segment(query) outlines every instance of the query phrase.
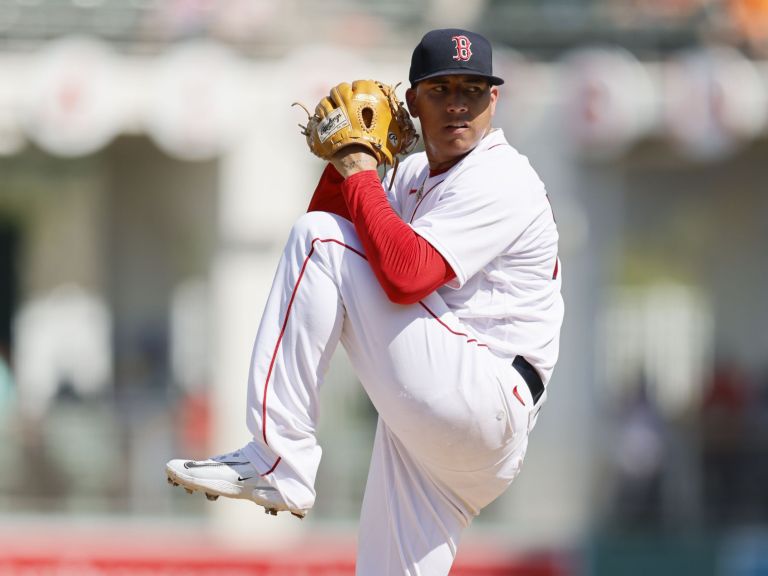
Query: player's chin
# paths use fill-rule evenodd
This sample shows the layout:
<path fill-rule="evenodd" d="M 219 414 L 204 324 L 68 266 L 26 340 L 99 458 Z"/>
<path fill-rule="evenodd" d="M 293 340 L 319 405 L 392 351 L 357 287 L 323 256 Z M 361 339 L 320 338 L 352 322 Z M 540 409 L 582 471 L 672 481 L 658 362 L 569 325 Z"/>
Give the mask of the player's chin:
<path fill-rule="evenodd" d="M 477 144 L 477 140 L 467 135 L 463 135 L 460 137 L 452 138 L 446 142 L 444 149 L 446 156 L 457 158 L 462 156 L 474 149 Z"/>

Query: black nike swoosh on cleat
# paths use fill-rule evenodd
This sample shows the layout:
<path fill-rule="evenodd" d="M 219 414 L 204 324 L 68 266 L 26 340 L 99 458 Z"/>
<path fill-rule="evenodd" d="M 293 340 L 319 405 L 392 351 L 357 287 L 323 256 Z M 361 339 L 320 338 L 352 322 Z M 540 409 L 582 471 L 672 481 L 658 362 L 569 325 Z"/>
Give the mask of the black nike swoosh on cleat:
<path fill-rule="evenodd" d="M 188 469 L 191 468 L 215 467 L 222 466 L 231 466 L 242 465 L 242 462 L 206 462 L 192 461 L 188 461 L 184 463 L 184 468 Z"/>

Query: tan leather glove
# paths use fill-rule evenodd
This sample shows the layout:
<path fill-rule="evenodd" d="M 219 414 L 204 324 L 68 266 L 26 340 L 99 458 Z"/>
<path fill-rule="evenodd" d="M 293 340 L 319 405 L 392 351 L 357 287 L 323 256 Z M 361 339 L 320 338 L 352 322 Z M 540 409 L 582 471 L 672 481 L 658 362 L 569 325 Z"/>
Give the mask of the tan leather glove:
<path fill-rule="evenodd" d="M 301 126 L 311 152 L 327 161 L 342 148 L 352 145 L 363 145 L 373 153 L 379 165 L 383 163 L 393 165 L 397 157 L 409 153 L 418 139 L 415 128 L 403 103 L 397 99 L 394 88 L 374 80 L 357 80 L 351 83 L 341 83 L 331 89 L 329 96 L 325 97 L 317 104 L 314 115 L 310 116 L 306 109 L 309 118 L 306 126 Z"/>

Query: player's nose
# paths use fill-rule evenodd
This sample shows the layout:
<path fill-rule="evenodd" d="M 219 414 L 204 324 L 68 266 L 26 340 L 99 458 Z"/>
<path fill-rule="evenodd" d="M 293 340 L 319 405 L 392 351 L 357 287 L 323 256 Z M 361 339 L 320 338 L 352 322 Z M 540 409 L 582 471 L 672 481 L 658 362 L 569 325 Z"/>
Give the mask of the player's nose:
<path fill-rule="evenodd" d="M 468 104 L 466 98 L 462 92 L 458 90 L 454 90 L 449 93 L 446 103 L 446 108 L 448 112 L 455 113 L 462 113 L 468 111 Z"/>
<path fill-rule="evenodd" d="M 447 111 L 453 114 L 466 112 L 469 109 L 466 103 L 460 100 L 456 100 L 458 101 L 450 102 L 447 106 Z"/>

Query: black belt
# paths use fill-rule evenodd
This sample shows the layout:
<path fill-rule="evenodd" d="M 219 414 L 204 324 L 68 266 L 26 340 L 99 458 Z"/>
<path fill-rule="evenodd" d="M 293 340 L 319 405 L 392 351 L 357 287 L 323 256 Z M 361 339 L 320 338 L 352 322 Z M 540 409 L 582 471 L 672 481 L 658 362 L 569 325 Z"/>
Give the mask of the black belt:
<path fill-rule="evenodd" d="M 511 364 L 520 374 L 525 381 L 530 391 L 535 405 L 541 397 L 545 389 L 541 378 L 535 368 L 523 357 L 518 355 Z"/>

